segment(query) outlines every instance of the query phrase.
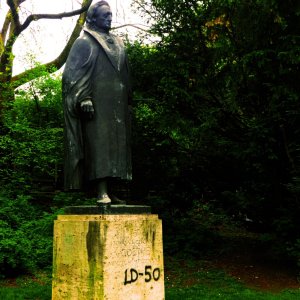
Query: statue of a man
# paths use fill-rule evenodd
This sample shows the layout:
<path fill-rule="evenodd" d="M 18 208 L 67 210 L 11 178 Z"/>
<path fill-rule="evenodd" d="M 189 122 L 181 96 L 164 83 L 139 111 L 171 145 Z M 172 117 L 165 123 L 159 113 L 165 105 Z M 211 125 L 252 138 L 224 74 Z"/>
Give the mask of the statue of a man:
<path fill-rule="evenodd" d="M 86 25 L 81 36 L 75 42 L 69 54 L 63 74 L 63 93 L 65 128 L 65 186 L 66 190 L 82 189 L 86 183 L 91 183 L 97 188 L 98 204 L 110 204 L 113 196 L 109 194 L 108 186 L 112 178 L 130 180 L 132 175 L 131 163 L 129 101 L 131 97 L 127 56 L 124 50 L 124 46 L 120 38 L 110 33 L 112 18 L 112 14 L 109 4 L 105 1 L 100 1 L 91 6 L 88 11 Z"/>

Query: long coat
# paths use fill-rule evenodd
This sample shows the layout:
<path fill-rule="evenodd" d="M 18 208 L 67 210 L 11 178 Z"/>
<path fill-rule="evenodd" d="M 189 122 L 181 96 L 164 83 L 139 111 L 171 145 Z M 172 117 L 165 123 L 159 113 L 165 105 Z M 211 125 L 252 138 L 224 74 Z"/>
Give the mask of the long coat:
<path fill-rule="evenodd" d="M 69 54 L 63 74 L 63 100 L 65 127 L 65 189 L 81 189 L 84 182 L 107 177 L 115 177 L 123 179 L 131 179 L 130 122 L 129 110 L 130 86 L 127 58 L 122 41 L 118 37 L 101 33 L 85 28 L 81 37 L 76 40 Z M 80 110 L 80 103 L 87 99 L 91 100 L 95 110 L 93 118 L 89 120 L 83 116 Z"/>

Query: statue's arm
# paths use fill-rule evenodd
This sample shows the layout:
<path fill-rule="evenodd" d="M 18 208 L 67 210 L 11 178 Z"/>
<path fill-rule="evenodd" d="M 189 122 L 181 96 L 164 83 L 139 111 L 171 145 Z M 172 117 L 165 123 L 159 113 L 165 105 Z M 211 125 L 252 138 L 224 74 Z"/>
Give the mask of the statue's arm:
<path fill-rule="evenodd" d="M 73 114 L 78 115 L 80 110 L 89 115 L 88 117 L 92 117 L 93 111 L 93 107 L 91 93 L 92 95 L 91 84 L 91 77 L 93 69 L 95 58 L 95 50 L 89 39 L 85 38 L 78 38 L 75 42 L 69 54 L 63 74 L 63 78 L 62 82 L 63 86 L 63 97 L 66 105 L 69 111 Z"/>

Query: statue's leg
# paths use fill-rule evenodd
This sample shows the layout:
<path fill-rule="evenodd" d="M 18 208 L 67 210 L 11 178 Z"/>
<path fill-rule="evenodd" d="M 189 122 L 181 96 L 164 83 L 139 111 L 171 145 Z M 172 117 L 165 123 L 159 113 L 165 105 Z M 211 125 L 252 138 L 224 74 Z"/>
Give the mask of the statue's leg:
<path fill-rule="evenodd" d="M 110 180 L 108 181 L 109 187 L 109 197 L 110 197 L 113 204 L 122 205 L 126 205 L 126 201 L 124 200 L 119 199 L 115 194 L 118 181 L 116 179 L 112 178 L 107 178 Z"/>
<path fill-rule="evenodd" d="M 111 202 L 111 200 L 109 196 L 108 197 L 107 189 L 108 191 L 107 185 L 107 181 L 104 179 L 100 179 L 96 181 L 97 195 L 97 199 L 98 197 L 97 203 L 100 204 L 110 204 Z"/>

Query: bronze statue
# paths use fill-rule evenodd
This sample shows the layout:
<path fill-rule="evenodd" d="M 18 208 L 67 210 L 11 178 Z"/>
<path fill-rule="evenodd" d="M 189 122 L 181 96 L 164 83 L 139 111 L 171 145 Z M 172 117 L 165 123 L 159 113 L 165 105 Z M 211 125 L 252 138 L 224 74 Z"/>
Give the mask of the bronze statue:
<path fill-rule="evenodd" d="M 110 6 L 106 1 L 100 1 L 90 7 L 87 13 L 86 25 L 81 36 L 75 42 L 69 54 L 63 74 L 63 93 L 65 128 L 65 186 L 66 190 L 82 189 L 88 182 L 96 185 L 98 204 L 109 204 L 114 196 L 109 194 L 109 183 L 112 178 L 130 180 L 132 176 L 131 163 L 130 134 L 130 116 L 129 118 L 131 93 L 129 78 L 128 62 L 123 43 L 120 38 L 110 33 L 112 17 Z"/>

